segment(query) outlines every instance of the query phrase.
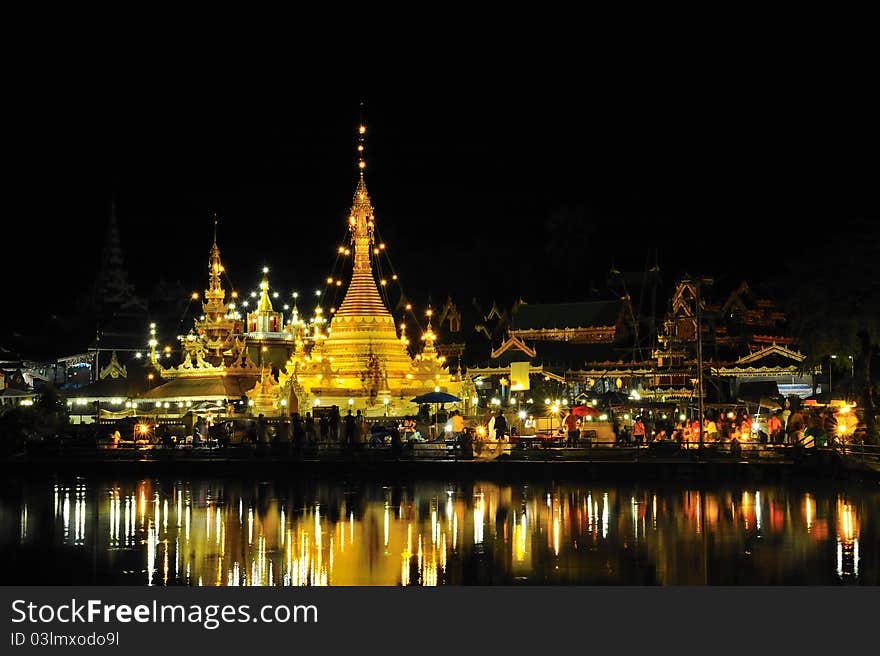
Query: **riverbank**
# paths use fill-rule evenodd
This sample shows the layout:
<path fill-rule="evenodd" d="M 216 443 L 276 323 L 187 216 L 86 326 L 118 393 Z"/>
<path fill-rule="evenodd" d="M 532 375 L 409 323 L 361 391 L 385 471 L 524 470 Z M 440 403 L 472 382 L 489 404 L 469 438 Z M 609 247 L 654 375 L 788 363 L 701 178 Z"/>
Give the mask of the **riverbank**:
<path fill-rule="evenodd" d="M 0 460 L 0 470 L 7 474 L 50 473 L 82 475 L 101 474 L 148 476 L 169 474 L 183 476 L 300 476 L 306 478 L 341 478 L 366 475 L 399 478 L 437 477 L 451 479 L 479 479 L 542 477 L 577 480 L 716 481 L 784 481 L 790 479 L 829 481 L 842 480 L 875 484 L 880 481 L 880 468 L 865 459 L 827 449 L 792 452 L 788 450 L 756 450 L 735 456 L 729 453 L 695 449 L 664 452 L 645 449 L 595 448 L 591 449 L 516 449 L 492 459 L 464 457 L 454 452 L 440 452 L 432 457 L 394 457 L 388 449 L 340 450 L 322 452 L 304 451 L 298 455 L 248 449 L 237 450 L 225 449 L 184 451 L 174 450 L 76 450 L 19 455 Z"/>

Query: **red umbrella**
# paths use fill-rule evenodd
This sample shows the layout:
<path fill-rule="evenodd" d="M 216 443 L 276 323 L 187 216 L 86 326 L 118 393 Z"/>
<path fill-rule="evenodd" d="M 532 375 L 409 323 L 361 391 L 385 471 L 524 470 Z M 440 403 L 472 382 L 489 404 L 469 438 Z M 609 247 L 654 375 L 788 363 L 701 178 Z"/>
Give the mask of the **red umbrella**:
<path fill-rule="evenodd" d="M 580 417 L 584 417 L 589 416 L 595 418 L 601 415 L 603 413 L 597 409 L 590 406 L 581 405 L 572 407 L 571 412 L 575 415 Z"/>

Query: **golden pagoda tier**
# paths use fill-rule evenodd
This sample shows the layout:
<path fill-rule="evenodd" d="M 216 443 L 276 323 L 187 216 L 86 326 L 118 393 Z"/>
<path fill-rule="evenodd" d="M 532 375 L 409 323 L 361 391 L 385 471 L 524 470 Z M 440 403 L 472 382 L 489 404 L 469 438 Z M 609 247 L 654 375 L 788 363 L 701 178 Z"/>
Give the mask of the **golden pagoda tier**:
<path fill-rule="evenodd" d="M 433 348 L 434 337 L 429 328 L 424 351 L 415 360 L 409 355 L 406 336 L 398 334 L 395 320 L 379 293 L 371 261 L 374 244 L 375 221 L 374 212 L 364 178 L 363 137 L 366 129 L 362 125 L 359 130 L 359 176 L 348 221 L 354 257 L 352 277 L 342 302 L 330 321 L 329 330 L 323 335 L 318 321 L 312 338 L 313 347 L 307 352 L 299 348 L 279 377 L 279 384 L 289 390 L 294 382 L 306 398 L 291 398 L 291 406 L 299 406 L 301 412 L 306 412 L 305 406 L 332 405 L 363 410 L 367 415 L 400 415 L 413 413 L 418 409 L 408 401 L 414 396 L 439 388 L 454 394 L 460 382 L 453 382 L 443 367 L 443 360 Z M 320 306 L 315 315 L 322 315 Z"/>
<path fill-rule="evenodd" d="M 262 280 L 260 284 L 261 295 L 256 310 L 247 314 L 247 333 L 249 337 L 260 338 L 264 337 L 273 338 L 284 338 L 284 332 L 283 317 L 282 313 L 274 310 L 269 294 L 268 269 L 264 267 Z"/>
<path fill-rule="evenodd" d="M 156 353 L 155 325 L 151 325 L 150 361 L 161 377 L 169 381 L 149 391 L 143 398 L 151 400 L 188 401 L 206 400 L 220 401 L 241 399 L 260 379 L 260 370 L 248 352 L 248 340 L 242 331 L 243 325 L 234 303 L 225 303 L 226 291 L 221 284 L 221 275 L 224 271 L 217 244 L 215 223 L 214 241 L 209 256 L 209 283 L 202 306 L 204 315 L 194 321 L 194 327 L 185 335 L 179 336 L 184 360 L 176 367 L 162 367 Z"/>
<path fill-rule="evenodd" d="M 270 296 L 268 277 L 268 267 L 263 267 L 263 279 L 260 284 L 260 297 L 255 311 L 247 313 L 247 330 L 246 334 L 249 354 L 253 361 L 258 362 L 260 366 L 270 365 L 276 368 L 282 368 L 294 351 L 294 334 L 295 322 L 285 327 L 283 313 L 274 309 Z"/>
<path fill-rule="evenodd" d="M 280 414 L 283 407 L 278 398 L 277 389 L 277 383 L 267 368 L 263 368 L 261 372 L 260 380 L 254 386 L 254 387 L 246 392 L 251 410 L 251 414 L 256 414 L 275 415 Z"/>
<path fill-rule="evenodd" d="M 354 262 L 352 278 L 342 303 L 332 318 L 328 336 L 324 344 L 324 357 L 329 358 L 338 377 L 360 381 L 371 355 L 378 358 L 384 376 L 403 377 L 410 372 L 412 360 L 398 334 L 394 318 L 383 302 L 373 275 L 370 257 L 373 235 L 373 211 L 363 177 L 360 177 L 356 190 L 349 223 L 354 249 Z"/>
<path fill-rule="evenodd" d="M 231 348 L 233 336 L 242 334 L 242 322 L 236 318 L 235 313 L 230 311 L 230 306 L 225 302 L 226 292 L 221 283 L 221 275 L 225 270 L 220 257 L 220 253 L 216 237 L 216 218 L 215 221 L 214 241 L 209 255 L 209 285 L 205 292 L 202 307 L 204 315 L 194 322 L 196 334 L 200 337 L 204 348 L 219 364 L 224 352 Z M 184 341 L 184 348 L 188 350 L 194 340 Z"/>

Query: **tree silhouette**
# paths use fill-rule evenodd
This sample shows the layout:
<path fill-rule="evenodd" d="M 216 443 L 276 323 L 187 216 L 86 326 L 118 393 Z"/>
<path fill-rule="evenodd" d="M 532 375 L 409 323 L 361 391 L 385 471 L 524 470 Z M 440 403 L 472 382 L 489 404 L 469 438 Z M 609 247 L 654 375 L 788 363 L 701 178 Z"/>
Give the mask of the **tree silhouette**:
<path fill-rule="evenodd" d="M 551 212 L 543 223 L 544 241 L 544 253 L 548 270 L 553 276 L 553 281 L 545 281 L 554 287 L 564 298 L 573 299 L 583 295 L 585 284 L 583 270 L 583 264 L 586 259 L 585 255 L 590 247 L 591 239 L 595 232 L 595 219 L 583 205 L 558 208 Z"/>
<path fill-rule="evenodd" d="M 809 356 L 804 365 L 812 367 L 826 361 L 832 356 L 847 357 L 852 354 L 855 389 L 867 429 L 867 440 L 878 443 L 876 361 L 880 352 L 880 279 L 876 274 L 877 257 L 880 252 L 880 234 L 872 221 L 860 220 L 837 226 L 829 235 L 820 234 L 803 252 L 789 254 L 784 273 L 774 280 L 780 294 L 788 298 L 787 306 L 788 318 L 804 352 Z"/>

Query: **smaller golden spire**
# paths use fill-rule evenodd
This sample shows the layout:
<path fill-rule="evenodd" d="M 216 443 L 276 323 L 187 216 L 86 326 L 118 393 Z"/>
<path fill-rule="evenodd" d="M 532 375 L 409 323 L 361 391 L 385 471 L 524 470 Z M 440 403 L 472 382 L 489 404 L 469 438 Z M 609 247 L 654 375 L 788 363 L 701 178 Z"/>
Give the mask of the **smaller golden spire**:
<path fill-rule="evenodd" d="M 225 295 L 221 283 L 221 273 L 225 272 L 221 261 L 219 248 L 217 242 L 217 228 L 218 218 L 216 213 L 214 213 L 214 226 L 213 243 L 210 251 L 209 260 L 209 287 L 206 291 L 205 298 L 209 301 L 218 299 L 221 303 Z"/>
<path fill-rule="evenodd" d="M 269 284 L 267 275 L 269 270 L 268 267 L 263 267 L 263 277 L 259 286 L 261 291 L 260 298 L 258 305 L 257 311 L 262 313 L 273 312 L 273 307 L 269 295 Z"/>

